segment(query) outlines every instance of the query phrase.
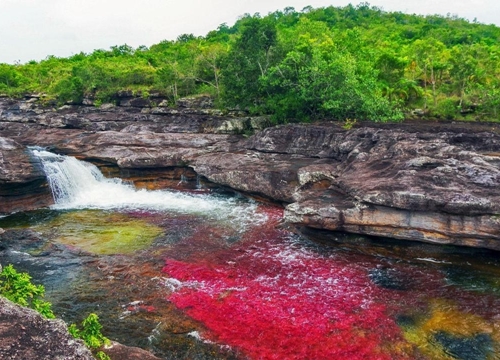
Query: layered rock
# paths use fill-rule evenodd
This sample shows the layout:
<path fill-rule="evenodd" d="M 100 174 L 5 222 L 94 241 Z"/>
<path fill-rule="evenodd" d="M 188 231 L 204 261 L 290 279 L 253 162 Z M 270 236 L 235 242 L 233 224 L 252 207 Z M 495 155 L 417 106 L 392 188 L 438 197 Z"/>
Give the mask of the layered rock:
<path fill-rule="evenodd" d="M 9 138 L 0 137 L 0 213 L 34 209 L 46 206 L 52 203 L 52 197 L 39 161 L 30 154 L 29 150 Z"/>
<path fill-rule="evenodd" d="M 17 118 L 4 108 L 0 117 L 0 134 L 23 144 L 45 146 L 51 150 L 96 162 L 101 166 L 115 168 L 122 178 L 130 172 L 139 179 L 141 173 L 167 178 L 167 174 L 185 174 L 180 169 L 188 169 L 189 176 L 199 175 L 211 181 L 256 196 L 263 197 L 286 204 L 285 221 L 299 226 L 445 244 L 453 244 L 500 249 L 500 139 L 498 127 L 479 124 L 389 124 L 385 125 L 369 124 L 347 131 L 334 124 L 291 125 L 268 128 L 249 138 L 242 137 L 240 128 L 226 124 L 246 122 L 251 128 L 263 123 L 262 119 L 245 120 L 203 113 L 212 109 L 166 108 L 153 114 L 155 108 L 109 107 L 100 109 L 85 107 L 71 107 L 43 113 L 48 122 L 24 109 L 29 105 L 10 105 L 18 110 Z M 25 161 L 32 174 L 37 174 L 36 165 Z M 54 125 L 62 122 L 62 127 Z"/>
<path fill-rule="evenodd" d="M 284 221 L 316 228 L 412 240 L 500 249 L 500 193 L 497 188 L 500 183 L 500 154 L 495 153 L 500 147 L 500 140 L 497 134 L 482 132 L 466 135 L 468 141 L 463 141 L 462 133 L 441 132 L 436 134 L 371 128 L 363 128 L 344 133 L 324 127 L 307 127 L 300 126 L 268 129 L 250 143 L 254 148 L 263 151 L 276 151 L 300 154 L 311 151 L 321 158 L 330 158 L 337 164 L 335 170 L 330 166 L 316 166 L 312 172 L 302 171 L 301 189 L 294 193 L 296 202 L 287 206 Z M 327 190 L 307 190 L 307 184 L 313 184 L 322 179 L 331 182 Z"/>

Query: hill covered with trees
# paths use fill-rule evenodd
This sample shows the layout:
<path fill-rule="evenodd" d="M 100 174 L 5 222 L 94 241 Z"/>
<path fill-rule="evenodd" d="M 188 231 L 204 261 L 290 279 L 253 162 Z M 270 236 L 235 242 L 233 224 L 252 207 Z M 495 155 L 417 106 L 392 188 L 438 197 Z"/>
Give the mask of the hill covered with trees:
<path fill-rule="evenodd" d="M 179 97 L 209 93 L 220 107 L 245 109 L 254 114 L 270 114 L 275 122 L 309 121 L 317 119 L 346 120 L 398 121 L 411 114 L 450 119 L 499 121 L 500 117 L 500 27 L 473 22 L 453 16 L 423 16 L 383 11 L 364 2 L 356 6 L 294 9 L 288 8 L 264 16 L 244 14 L 233 26 L 223 24 L 202 38 L 187 34 L 179 36 L 176 41 L 163 41 L 148 48 L 143 46 L 136 49 L 126 45 L 112 47 L 108 50 L 96 50 L 89 54 L 81 53 L 67 58 L 47 57 L 44 61 L 12 65 L 0 64 L 0 93 L 12 96 L 20 96 L 26 93 L 43 93 L 46 101 L 81 103 L 84 98 L 93 98 L 97 104 L 114 100 L 117 92 L 127 90 L 144 97 L 156 92 L 169 98 L 173 105 Z"/>

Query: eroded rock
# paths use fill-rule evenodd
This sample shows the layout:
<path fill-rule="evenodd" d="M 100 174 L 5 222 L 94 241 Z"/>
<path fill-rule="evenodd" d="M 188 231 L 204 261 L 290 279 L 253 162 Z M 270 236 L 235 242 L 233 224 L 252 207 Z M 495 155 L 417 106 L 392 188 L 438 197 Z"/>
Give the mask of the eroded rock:
<path fill-rule="evenodd" d="M 47 181 L 38 160 L 31 156 L 30 152 L 25 148 L 11 139 L 0 136 L 0 213 L 5 213 L 24 210 L 34 209 L 46 206 L 52 203 L 52 196 L 48 187 Z"/>
<path fill-rule="evenodd" d="M 5 138 L 2 153 L 4 157 L 25 150 L 18 144 L 44 146 L 51 150 L 96 162 L 101 166 L 117 166 L 120 176 L 129 171 L 135 174 L 152 171 L 161 179 L 175 180 L 161 172 L 182 174 L 174 168 L 186 168 L 211 181 L 249 194 L 288 204 L 284 220 L 297 225 L 323 229 L 445 244 L 453 244 L 500 249 L 500 130 L 491 125 L 475 124 L 367 124 L 347 131 L 334 124 L 287 125 L 264 129 L 248 139 L 236 133 L 265 124 L 265 120 L 253 121 L 246 118 L 235 119 L 211 114 L 209 106 L 168 108 L 157 108 L 142 114 L 140 108 L 118 106 L 109 111 L 90 107 L 66 106 L 57 110 L 46 109 L 40 114 L 34 111 L 33 105 L 21 105 L 6 99 L 0 99 L 0 134 Z M 25 152 L 14 161 L 25 164 L 24 173 L 41 178 L 36 166 Z M 4 165 L 29 192 L 28 178 Z"/>

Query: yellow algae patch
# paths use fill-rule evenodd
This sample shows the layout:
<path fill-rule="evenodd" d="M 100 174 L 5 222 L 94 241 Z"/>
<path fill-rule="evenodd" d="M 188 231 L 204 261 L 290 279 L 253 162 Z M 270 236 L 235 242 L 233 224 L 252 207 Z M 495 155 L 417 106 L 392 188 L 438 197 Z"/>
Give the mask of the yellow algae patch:
<path fill-rule="evenodd" d="M 58 216 L 50 222 L 40 226 L 39 230 L 46 230 L 50 229 L 55 236 L 53 241 L 72 246 L 87 252 L 103 255 L 120 254 L 129 254 L 147 247 L 151 245 L 155 238 L 162 234 L 162 229 L 143 220 L 131 218 L 125 214 L 115 213 L 110 213 L 102 211 L 85 210 L 65 213 Z"/>
<path fill-rule="evenodd" d="M 500 334 L 498 324 L 490 322 L 479 316 L 461 311 L 451 302 L 442 300 L 434 300 L 431 304 L 429 315 L 418 319 L 415 324 L 407 326 L 403 326 L 403 333 L 406 340 L 410 343 L 414 344 L 423 355 L 431 359 L 442 360 L 452 360 L 457 358 L 450 355 L 443 345 L 436 340 L 436 334 L 448 334 L 453 337 L 459 339 L 465 339 L 484 334 L 491 338 L 496 354 L 500 349 Z"/>
<path fill-rule="evenodd" d="M 479 333 L 485 333 L 492 334 L 494 329 L 493 325 L 489 323 L 480 316 L 460 311 L 451 303 L 441 300 L 432 301 L 431 308 L 431 317 L 422 325 L 422 329 L 427 333 L 431 333 L 439 331 L 444 331 L 454 335 L 467 337 L 468 336 L 473 336 Z"/>
<path fill-rule="evenodd" d="M 409 327 L 403 329 L 403 334 L 405 339 L 410 343 L 416 346 L 419 352 L 420 352 L 425 356 L 430 359 L 441 360 L 453 360 L 456 359 L 446 354 L 444 347 L 437 343 L 430 340 L 427 333 L 420 328 L 416 327 Z"/>

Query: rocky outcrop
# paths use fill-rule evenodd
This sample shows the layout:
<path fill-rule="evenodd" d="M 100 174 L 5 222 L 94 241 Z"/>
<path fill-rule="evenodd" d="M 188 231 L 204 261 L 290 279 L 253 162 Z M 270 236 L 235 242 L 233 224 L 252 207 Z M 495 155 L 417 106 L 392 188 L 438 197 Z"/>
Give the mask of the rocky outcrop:
<path fill-rule="evenodd" d="M 263 125 L 264 120 L 226 117 L 205 114 L 213 109 L 180 107 L 175 109 L 162 107 L 153 115 L 154 108 L 112 107 L 101 108 L 71 107 L 29 115 L 26 104 L 10 105 L 0 113 L 0 135 L 25 146 L 32 145 L 44 146 L 54 151 L 79 157 L 113 168 L 124 177 L 129 171 L 140 179 L 140 174 L 153 171 L 156 177 L 173 169 L 188 169 L 191 177 L 197 174 L 212 182 L 246 193 L 286 204 L 285 222 L 300 226 L 402 239 L 500 249 L 500 138 L 498 126 L 480 124 L 367 124 L 347 131 L 334 124 L 291 125 L 268 128 L 248 138 L 240 135 L 242 129 L 228 124 L 246 122 L 247 129 Z M 25 161 L 29 174 L 36 174 L 36 164 Z"/>
<path fill-rule="evenodd" d="M 46 206 L 52 203 L 52 197 L 45 176 L 37 159 L 32 157 L 26 147 L 22 146 L 11 139 L 0 136 L 0 213 L 34 209 Z"/>
<path fill-rule="evenodd" d="M 75 340 L 68 332 L 66 324 L 61 320 L 50 320 L 43 318 L 40 314 L 33 310 L 16 305 L 5 298 L 0 297 L 0 358 L 4 359 L 17 360 L 35 359 L 44 360 L 93 360 L 94 358 L 91 353 L 80 340 Z"/>
<path fill-rule="evenodd" d="M 154 101 L 147 101 L 141 98 L 120 97 L 117 101 L 119 105 L 105 104 L 98 106 L 66 105 L 58 107 L 40 103 L 38 97 L 20 101 L 0 97 L 0 131 L 5 134 L 19 135 L 19 133 L 31 129 L 78 129 L 88 131 L 120 131 L 124 129 L 129 132 L 150 131 L 157 133 L 218 133 L 223 134 L 242 133 L 248 130 L 262 129 L 268 122 L 267 117 L 254 117 L 242 116 L 234 117 L 232 113 L 226 113 L 209 107 L 206 99 L 184 99 L 179 101 L 181 106 L 174 108 L 156 105 Z M 192 108 L 188 105 L 199 105 L 203 108 Z"/>
<path fill-rule="evenodd" d="M 15 304 L 0 296 L 0 359 L 19 360 L 33 359 L 42 360 L 95 360 L 94 356 L 81 340 L 77 340 L 69 334 L 66 323 L 60 319 L 50 320 L 43 317 L 36 311 Z M 112 341 L 111 345 L 102 350 L 113 360 L 120 360 L 124 359 L 131 360 L 160 360 L 148 351 L 135 347 L 131 347 Z"/>
<path fill-rule="evenodd" d="M 497 188 L 500 183 L 500 156 L 496 152 L 500 147 L 500 138 L 495 133 L 485 132 L 466 134 L 449 132 L 427 133 L 371 128 L 361 128 L 345 133 L 325 127 L 311 127 L 298 126 L 268 129 L 251 141 L 249 145 L 258 150 L 313 155 L 334 160 L 330 165 L 315 166 L 313 171 L 301 170 L 301 188 L 294 193 L 295 202 L 287 206 L 284 220 L 290 223 L 323 229 L 428 242 L 473 246 L 500 249 L 500 193 Z M 311 190 L 307 188 L 319 181 L 326 181 L 330 183 L 327 189 Z"/>

